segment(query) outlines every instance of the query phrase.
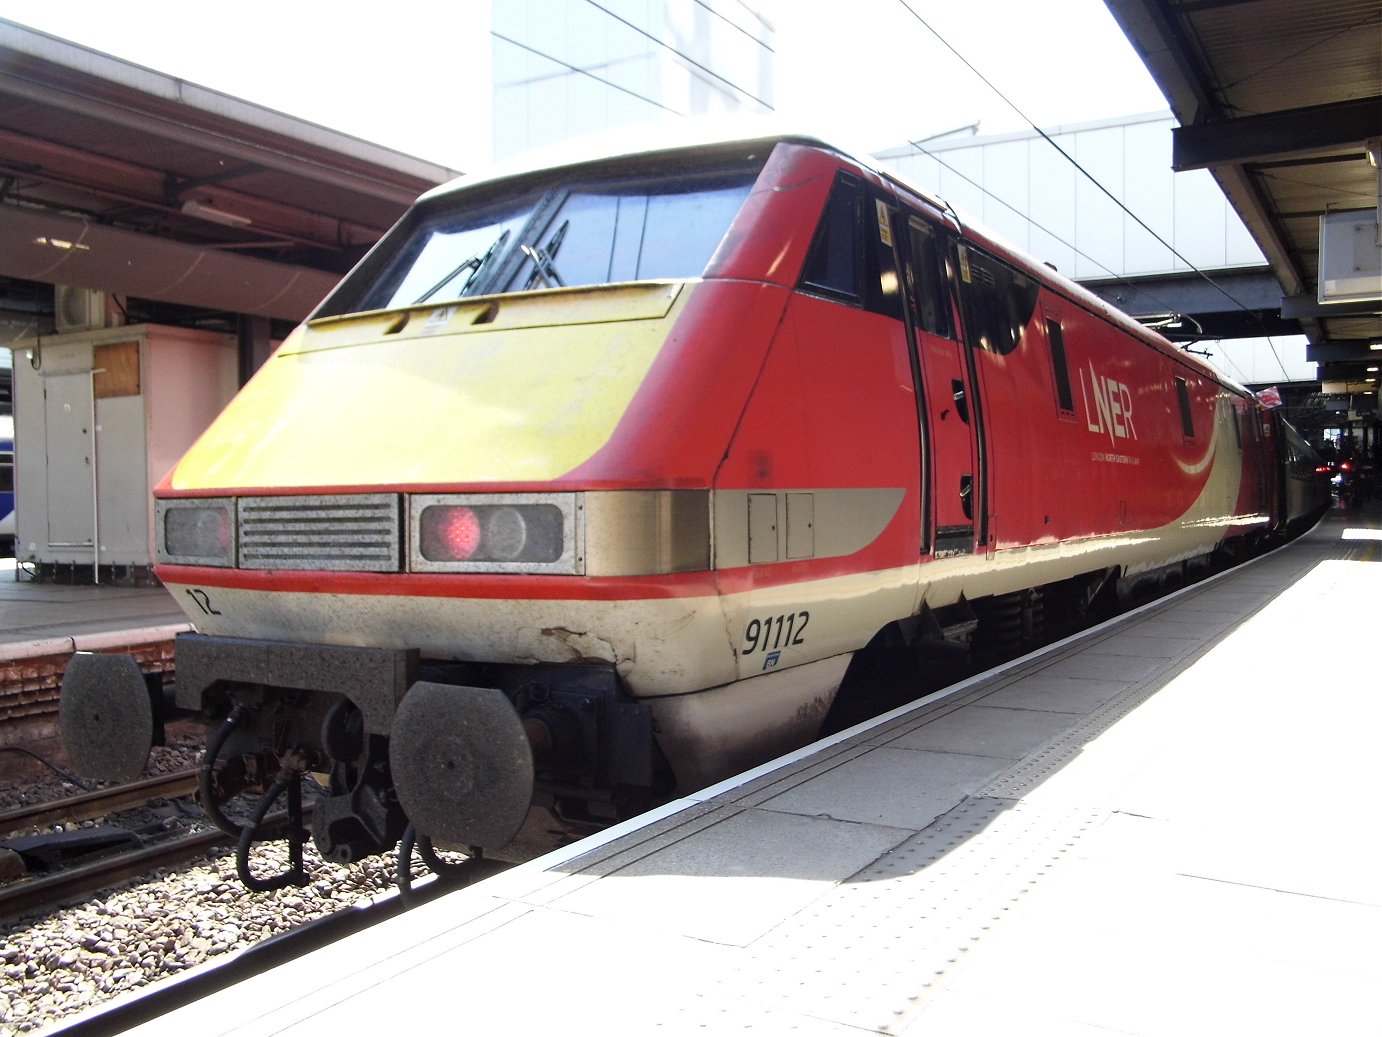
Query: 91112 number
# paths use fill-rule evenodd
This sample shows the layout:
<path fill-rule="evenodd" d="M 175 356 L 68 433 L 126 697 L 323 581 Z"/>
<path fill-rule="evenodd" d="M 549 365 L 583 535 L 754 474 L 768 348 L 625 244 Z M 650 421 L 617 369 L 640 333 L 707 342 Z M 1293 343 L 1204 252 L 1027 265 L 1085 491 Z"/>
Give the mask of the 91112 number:
<path fill-rule="evenodd" d="M 745 646 L 740 654 L 747 656 L 759 651 L 766 652 L 789 646 L 799 646 L 805 644 L 805 634 L 810 618 L 809 611 L 799 612 L 749 620 L 746 626 L 743 639 Z"/>

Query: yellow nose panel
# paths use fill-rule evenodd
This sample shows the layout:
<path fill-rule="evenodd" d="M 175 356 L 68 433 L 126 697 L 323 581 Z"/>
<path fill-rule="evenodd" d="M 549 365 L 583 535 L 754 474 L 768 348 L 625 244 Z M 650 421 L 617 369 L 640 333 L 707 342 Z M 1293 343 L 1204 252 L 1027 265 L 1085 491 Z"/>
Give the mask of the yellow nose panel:
<path fill-rule="evenodd" d="M 298 330 L 240 393 L 173 471 L 170 487 L 177 490 L 528 481 L 552 480 L 580 465 L 607 443 L 691 291 L 685 285 L 651 284 L 533 293 L 480 303 L 322 321 Z"/>

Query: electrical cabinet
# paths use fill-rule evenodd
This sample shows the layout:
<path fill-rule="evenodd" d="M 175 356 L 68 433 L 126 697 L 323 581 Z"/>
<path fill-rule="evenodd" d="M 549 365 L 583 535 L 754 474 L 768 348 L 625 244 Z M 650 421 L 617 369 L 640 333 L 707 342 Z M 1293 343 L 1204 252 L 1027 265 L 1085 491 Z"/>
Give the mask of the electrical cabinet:
<path fill-rule="evenodd" d="M 158 325 L 135 325 L 58 335 L 14 344 L 16 452 L 16 558 L 35 565 L 39 577 L 101 583 L 146 575 L 154 557 L 152 490 L 235 393 L 238 367 L 234 336 Z"/>

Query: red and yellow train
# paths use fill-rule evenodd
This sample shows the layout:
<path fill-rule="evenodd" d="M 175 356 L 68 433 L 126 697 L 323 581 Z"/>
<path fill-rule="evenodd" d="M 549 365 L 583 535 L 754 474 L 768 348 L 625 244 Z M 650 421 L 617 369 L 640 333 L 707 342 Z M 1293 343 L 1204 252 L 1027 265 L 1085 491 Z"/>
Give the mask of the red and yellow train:
<path fill-rule="evenodd" d="M 1312 520 L 1328 503 L 1298 436 L 1247 392 L 1058 274 L 964 223 L 945 204 L 813 138 L 781 136 L 622 155 L 460 181 L 425 195 L 260 370 L 157 490 L 158 573 L 200 631 L 178 639 L 176 702 L 216 727 L 205 796 L 265 787 L 275 773 L 328 775 L 312 831 L 325 856 L 344 861 L 390 849 L 408 826 L 441 844 L 501 849 L 534 805 L 569 821 L 608 820 L 743 769 L 815 738 L 856 655 L 885 640 L 927 655 L 1021 635 L 1041 610 L 1075 616 L 1109 590 L 1269 542 Z M 126 770 L 148 745 L 141 733 L 119 764 L 82 710 L 123 698 L 131 732 L 146 726 L 138 680 L 77 668 L 63 723 L 97 769 Z"/>

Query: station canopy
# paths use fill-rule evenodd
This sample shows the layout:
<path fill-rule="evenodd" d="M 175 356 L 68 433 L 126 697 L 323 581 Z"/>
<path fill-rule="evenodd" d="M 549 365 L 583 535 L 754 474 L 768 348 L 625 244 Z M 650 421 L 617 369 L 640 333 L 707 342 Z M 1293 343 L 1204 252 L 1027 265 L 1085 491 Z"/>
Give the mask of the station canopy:
<path fill-rule="evenodd" d="M 459 174 L 454 171 L 174 78 L 0 19 L 0 306 L 12 327 L 26 314 L 52 312 L 52 285 L 71 286 L 203 311 L 250 315 L 290 322 L 301 320 L 420 193 Z"/>
<path fill-rule="evenodd" d="M 1382 274 L 1378 270 L 1378 210 L 1382 179 L 1382 6 L 1371 0 L 1105 0 L 1167 98 L 1181 126 L 1173 133 L 1173 165 L 1176 171 L 1205 168 L 1215 177 L 1262 249 L 1283 289 L 1281 317 L 1298 320 L 1309 339 L 1308 358 L 1319 363 L 1322 380 L 1360 390 L 1382 353 L 1370 347 L 1382 344 Z"/>

